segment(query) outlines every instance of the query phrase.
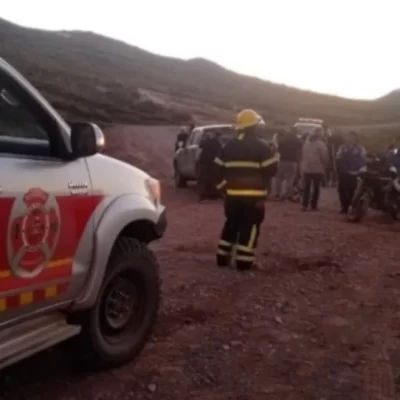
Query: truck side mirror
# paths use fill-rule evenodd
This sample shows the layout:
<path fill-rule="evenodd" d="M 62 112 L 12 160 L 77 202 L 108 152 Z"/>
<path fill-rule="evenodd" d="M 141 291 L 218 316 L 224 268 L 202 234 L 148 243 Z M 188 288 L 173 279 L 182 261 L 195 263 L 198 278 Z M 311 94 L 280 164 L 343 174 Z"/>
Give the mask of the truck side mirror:
<path fill-rule="evenodd" d="M 73 155 L 77 158 L 88 157 L 97 153 L 103 149 L 105 145 L 105 137 L 102 131 L 96 124 L 84 122 L 71 123 L 71 144 Z"/>

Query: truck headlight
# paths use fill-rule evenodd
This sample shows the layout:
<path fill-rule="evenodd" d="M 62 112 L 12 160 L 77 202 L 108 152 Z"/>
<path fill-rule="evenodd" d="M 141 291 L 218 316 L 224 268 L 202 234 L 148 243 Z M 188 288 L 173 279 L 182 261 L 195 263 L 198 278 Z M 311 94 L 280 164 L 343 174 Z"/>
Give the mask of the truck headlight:
<path fill-rule="evenodd" d="M 151 178 L 150 178 L 146 180 L 146 188 L 148 192 L 149 196 L 156 205 L 161 202 L 161 186 L 159 181 L 155 179 Z"/>

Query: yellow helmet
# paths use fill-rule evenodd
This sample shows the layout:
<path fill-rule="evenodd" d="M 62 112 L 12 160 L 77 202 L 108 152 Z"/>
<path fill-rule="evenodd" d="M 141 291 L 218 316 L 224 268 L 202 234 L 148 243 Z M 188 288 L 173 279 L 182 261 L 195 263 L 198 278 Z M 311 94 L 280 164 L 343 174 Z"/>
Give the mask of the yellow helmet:
<path fill-rule="evenodd" d="M 265 123 L 263 119 L 258 113 L 253 110 L 249 109 L 244 109 L 237 114 L 236 119 L 236 129 L 241 130 L 253 127 L 259 125 L 264 125 Z"/>

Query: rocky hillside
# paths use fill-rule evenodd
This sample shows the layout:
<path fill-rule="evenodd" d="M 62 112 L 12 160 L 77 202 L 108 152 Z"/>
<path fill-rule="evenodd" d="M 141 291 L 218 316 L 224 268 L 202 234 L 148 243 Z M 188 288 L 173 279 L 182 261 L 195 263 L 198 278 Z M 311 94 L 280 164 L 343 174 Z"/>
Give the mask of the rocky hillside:
<path fill-rule="evenodd" d="M 400 109 L 400 89 L 396 89 L 379 99 L 379 102 L 389 109 L 392 109 L 393 111 L 398 110 Z"/>
<path fill-rule="evenodd" d="M 191 118 L 204 120 L 231 119 L 235 110 L 240 107 L 253 107 L 260 111 L 271 124 L 276 125 L 287 123 L 300 116 L 322 117 L 332 124 L 371 124 L 400 121 L 400 107 L 395 108 L 390 101 L 357 101 L 300 90 L 232 72 L 204 59 L 182 60 L 160 56 L 109 38 L 86 32 L 50 32 L 24 28 L 0 19 L 0 55 L 24 74 L 69 119 L 90 118 L 99 122 L 109 122 L 149 124 L 186 122 Z"/>

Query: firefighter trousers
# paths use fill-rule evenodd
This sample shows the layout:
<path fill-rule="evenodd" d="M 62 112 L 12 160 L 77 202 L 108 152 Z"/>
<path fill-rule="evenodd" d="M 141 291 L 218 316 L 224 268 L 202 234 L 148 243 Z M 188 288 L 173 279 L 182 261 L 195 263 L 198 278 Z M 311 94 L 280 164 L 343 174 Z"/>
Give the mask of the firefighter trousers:
<path fill-rule="evenodd" d="M 257 244 L 261 224 L 264 218 L 265 210 L 264 199 L 258 199 L 234 197 L 226 197 L 224 203 L 225 218 L 226 218 L 221 234 L 217 251 L 217 265 L 222 267 L 230 265 L 234 253 L 235 262 L 238 269 L 243 270 L 250 269 L 255 260 L 255 251 Z"/>

